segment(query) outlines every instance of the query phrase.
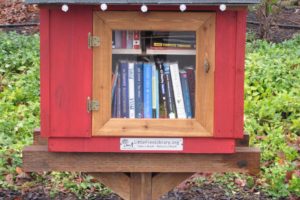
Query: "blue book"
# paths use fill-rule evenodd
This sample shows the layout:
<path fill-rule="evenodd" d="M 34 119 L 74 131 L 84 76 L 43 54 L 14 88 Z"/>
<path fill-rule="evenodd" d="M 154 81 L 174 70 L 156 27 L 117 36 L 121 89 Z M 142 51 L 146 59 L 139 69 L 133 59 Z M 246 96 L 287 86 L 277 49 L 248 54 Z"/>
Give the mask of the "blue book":
<path fill-rule="evenodd" d="M 144 63 L 143 66 L 143 73 L 144 91 L 144 118 L 152 118 L 152 64 L 150 63 Z"/>
<path fill-rule="evenodd" d="M 117 117 L 117 84 L 116 85 L 114 91 L 113 89 L 112 104 L 112 117 L 115 118 Z M 118 78 L 118 76 L 117 74 L 115 78 L 116 82 L 117 82 Z"/>
<path fill-rule="evenodd" d="M 190 96 L 189 87 L 188 83 L 187 72 L 184 70 L 180 70 L 180 75 L 182 91 L 183 94 L 184 104 L 185 109 L 187 118 L 192 118 L 192 112 Z"/>
<path fill-rule="evenodd" d="M 134 64 L 135 72 L 134 76 L 135 90 L 135 118 L 143 118 L 144 116 L 144 106 L 143 101 L 144 103 L 143 96 L 144 96 L 143 91 L 143 63 L 139 62 Z"/>
<path fill-rule="evenodd" d="M 160 118 L 160 114 L 159 112 L 160 108 L 159 95 L 159 72 L 156 68 L 155 72 L 156 80 L 155 78 L 156 82 L 155 85 L 156 83 L 156 118 Z"/>
<path fill-rule="evenodd" d="M 115 92 L 116 90 L 115 94 L 116 93 L 115 97 L 116 101 L 116 118 L 121 118 L 121 85 L 120 74 L 118 74 L 117 81 L 116 89 Z"/>
<path fill-rule="evenodd" d="M 126 61 L 120 61 L 120 66 L 119 64 L 120 71 L 121 89 L 121 117 L 124 118 L 128 118 L 129 116 L 129 105 L 128 88 L 128 62 Z"/>

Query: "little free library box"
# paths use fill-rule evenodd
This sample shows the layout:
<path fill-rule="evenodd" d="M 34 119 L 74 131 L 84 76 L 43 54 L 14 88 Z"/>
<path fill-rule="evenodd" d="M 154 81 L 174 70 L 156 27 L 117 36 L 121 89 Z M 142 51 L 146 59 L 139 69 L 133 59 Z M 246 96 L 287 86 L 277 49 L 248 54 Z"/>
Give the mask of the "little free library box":
<path fill-rule="evenodd" d="M 36 132 L 34 144 L 23 149 L 23 167 L 25 171 L 79 171 L 91 174 L 125 199 L 149 200 L 158 198 L 195 172 L 226 172 L 230 171 L 258 173 L 260 154 L 258 149 L 248 147 L 243 137 L 243 111 L 245 43 L 247 5 L 259 2 L 255 0 L 105 0 L 26 0 L 27 3 L 38 4 L 40 9 L 41 93 L 41 130 Z"/>
<path fill-rule="evenodd" d="M 243 102 L 245 43 L 247 4 L 257 3 L 257 0 L 193 0 L 189 1 L 161 0 L 138 1 L 134 0 L 85 0 L 27 0 L 27 3 L 39 3 L 40 11 L 41 64 L 41 137 L 48 137 L 48 151 L 53 152 L 87 152 L 196 153 L 235 153 L 235 140 L 243 137 Z"/>

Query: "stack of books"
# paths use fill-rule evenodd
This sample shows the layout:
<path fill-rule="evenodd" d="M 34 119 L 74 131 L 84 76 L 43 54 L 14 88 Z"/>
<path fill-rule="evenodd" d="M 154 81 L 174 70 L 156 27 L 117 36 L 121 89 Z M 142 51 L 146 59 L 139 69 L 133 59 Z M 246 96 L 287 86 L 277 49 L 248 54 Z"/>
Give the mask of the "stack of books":
<path fill-rule="evenodd" d="M 119 49 L 139 49 L 141 48 L 140 43 L 140 31 L 127 31 L 115 30 L 117 31 L 113 31 L 112 40 L 112 48 Z"/>
<path fill-rule="evenodd" d="M 180 68 L 177 62 L 163 62 L 159 61 L 155 62 L 138 62 L 134 61 L 120 60 L 116 66 L 113 74 L 112 83 L 112 117 L 117 118 L 162 118 L 177 119 L 175 118 L 185 119 L 194 117 L 195 101 L 195 72 L 193 66 Z"/>

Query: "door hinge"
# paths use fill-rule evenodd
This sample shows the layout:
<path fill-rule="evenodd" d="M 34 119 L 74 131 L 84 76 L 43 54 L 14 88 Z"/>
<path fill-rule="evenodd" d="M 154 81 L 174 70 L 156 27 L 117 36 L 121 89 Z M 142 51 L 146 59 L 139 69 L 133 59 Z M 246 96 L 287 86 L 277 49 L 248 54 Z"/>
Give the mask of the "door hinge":
<path fill-rule="evenodd" d="M 88 48 L 90 49 L 94 47 L 99 47 L 100 45 L 100 38 L 98 36 L 94 36 L 90 33 L 88 33 Z"/>
<path fill-rule="evenodd" d="M 98 111 L 99 109 L 99 101 L 97 100 L 92 100 L 89 96 L 87 99 L 87 112 L 89 113 L 93 111 Z"/>

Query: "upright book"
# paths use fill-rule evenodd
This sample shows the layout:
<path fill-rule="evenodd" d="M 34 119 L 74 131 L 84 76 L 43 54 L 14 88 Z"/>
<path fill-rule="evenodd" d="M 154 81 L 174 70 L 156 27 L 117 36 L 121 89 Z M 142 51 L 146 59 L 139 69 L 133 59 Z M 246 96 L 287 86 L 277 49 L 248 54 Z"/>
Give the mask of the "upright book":
<path fill-rule="evenodd" d="M 135 87 L 134 85 L 135 91 L 135 118 L 143 118 L 144 116 L 144 100 L 143 95 L 144 97 L 143 90 L 143 64 L 142 62 L 138 62 L 134 64 L 135 71 L 134 75 L 134 79 Z"/>
<path fill-rule="evenodd" d="M 187 117 L 188 118 L 192 118 L 192 112 L 191 107 L 190 96 L 188 84 L 187 74 L 185 70 L 180 70 L 180 76 L 182 88 L 183 97 L 184 101 L 184 105 Z"/>
<path fill-rule="evenodd" d="M 129 101 L 128 99 L 129 107 L 129 118 L 135 118 L 135 92 L 134 75 L 134 62 L 129 62 L 128 65 L 128 95 Z"/>
<path fill-rule="evenodd" d="M 167 114 L 168 118 L 173 119 L 177 118 L 176 117 L 176 112 L 174 96 L 172 83 L 170 69 L 170 65 L 169 63 L 165 63 L 163 64 L 164 68 L 164 80 L 165 84 L 166 98 L 167 110 Z"/>
<path fill-rule="evenodd" d="M 152 114 L 153 116 L 151 117 L 156 118 L 156 110 L 157 106 L 156 97 L 157 93 L 156 88 L 157 90 L 156 85 L 156 67 L 154 63 L 152 65 Z"/>
<path fill-rule="evenodd" d="M 119 67 L 120 69 L 121 88 L 121 117 L 126 118 L 130 117 L 129 116 L 129 112 L 128 93 L 128 62 L 126 61 L 120 61 Z"/>
<path fill-rule="evenodd" d="M 186 118 L 186 114 L 185 110 L 183 97 L 181 83 L 179 72 L 179 68 L 178 63 L 170 63 L 170 69 L 172 81 L 173 88 L 175 100 L 176 109 L 177 113 L 177 117 L 182 119 Z"/>
<path fill-rule="evenodd" d="M 160 113 L 162 118 L 167 118 L 167 111 L 166 94 L 165 87 L 164 74 L 163 63 L 159 60 L 157 60 L 156 63 L 157 68 L 159 71 L 159 101 L 161 104 L 161 108 L 162 108 Z"/>
<path fill-rule="evenodd" d="M 195 71 L 193 67 L 191 66 L 187 66 L 189 67 L 185 67 L 184 69 L 187 73 L 188 84 L 189 88 L 191 103 L 192 116 L 194 117 L 195 107 Z"/>
<path fill-rule="evenodd" d="M 144 63 L 143 66 L 143 73 L 144 79 L 143 77 L 144 87 L 144 118 L 152 118 L 152 63 Z"/>

